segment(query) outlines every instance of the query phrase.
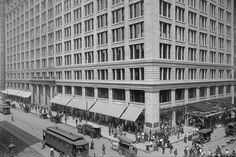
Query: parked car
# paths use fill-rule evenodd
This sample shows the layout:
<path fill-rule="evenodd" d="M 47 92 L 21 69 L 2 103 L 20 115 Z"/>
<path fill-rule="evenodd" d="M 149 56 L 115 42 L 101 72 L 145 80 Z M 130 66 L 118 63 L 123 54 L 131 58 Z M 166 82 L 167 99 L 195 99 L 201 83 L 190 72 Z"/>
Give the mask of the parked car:
<path fill-rule="evenodd" d="M 226 136 L 231 136 L 229 135 L 233 136 L 236 135 L 236 122 L 234 122 L 227 124 L 227 126 L 225 128 L 225 132 Z"/>
<path fill-rule="evenodd" d="M 83 133 L 82 134 L 91 136 L 93 138 L 100 138 L 101 136 L 101 127 L 92 125 L 85 123 L 87 124 L 81 124 L 77 125 L 77 130 L 79 133 Z"/>
<path fill-rule="evenodd" d="M 197 143 L 202 144 L 209 142 L 211 139 L 211 134 L 213 133 L 213 129 L 207 128 L 209 129 L 204 129 L 200 130 L 195 134 L 193 138 L 193 142 Z"/>
<path fill-rule="evenodd" d="M 123 155 L 121 154 L 123 154 L 127 157 L 136 157 L 137 155 L 137 149 L 135 145 L 135 143 L 136 141 L 129 138 L 123 135 L 119 136 L 118 137 L 119 141 L 118 144 L 118 148 L 119 154 Z"/>

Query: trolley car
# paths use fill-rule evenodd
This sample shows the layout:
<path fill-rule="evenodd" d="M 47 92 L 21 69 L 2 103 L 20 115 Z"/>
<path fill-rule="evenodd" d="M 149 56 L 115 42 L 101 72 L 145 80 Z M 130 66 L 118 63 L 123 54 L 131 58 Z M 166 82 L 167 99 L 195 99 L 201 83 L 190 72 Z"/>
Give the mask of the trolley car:
<path fill-rule="evenodd" d="M 67 131 L 62 129 L 55 126 L 50 126 L 52 127 L 47 127 L 46 130 L 43 130 L 43 139 L 44 139 L 46 144 L 58 151 L 62 152 L 67 155 L 71 157 L 83 157 L 88 156 L 89 150 L 89 142 L 84 139 L 83 137 L 73 133 Z"/>
<path fill-rule="evenodd" d="M 0 104 L 0 112 L 5 115 L 10 114 L 10 106 L 1 101 Z"/>

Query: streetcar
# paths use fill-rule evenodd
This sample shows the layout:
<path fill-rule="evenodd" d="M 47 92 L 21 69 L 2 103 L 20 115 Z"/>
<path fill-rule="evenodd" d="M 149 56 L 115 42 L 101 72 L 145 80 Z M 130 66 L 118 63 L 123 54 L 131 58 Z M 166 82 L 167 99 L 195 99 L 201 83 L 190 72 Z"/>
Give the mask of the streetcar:
<path fill-rule="evenodd" d="M 56 150 L 65 154 L 71 157 L 83 157 L 88 156 L 89 152 L 89 142 L 84 139 L 84 137 L 80 136 L 77 134 L 72 133 L 65 130 L 57 127 L 58 126 L 49 126 L 51 127 L 47 127 L 46 130 L 43 130 L 43 139 L 48 146 L 52 147 Z"/>
<path fill-rule="evenodd" d="M 2 101 L 0 101 L 0 112 L 5 115 L 10 114 L 10 106 L 6 104 Z"/>

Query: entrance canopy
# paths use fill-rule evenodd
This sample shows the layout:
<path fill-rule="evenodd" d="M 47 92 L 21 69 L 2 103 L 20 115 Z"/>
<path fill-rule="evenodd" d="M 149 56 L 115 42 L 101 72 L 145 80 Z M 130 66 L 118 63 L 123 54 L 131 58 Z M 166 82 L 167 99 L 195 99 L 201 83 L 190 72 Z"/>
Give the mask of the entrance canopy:
<path fill-rule="evenodd" d="M 67 106 L 83 110 L 89 110 L 95 102 L 95 100 L 89 100 L 85 101 L 87 100 L 80 98 L 73 98 L 67 105 Z M 86 106 L 87 104 L 87 108 Z"/>
<path fill-rule="evenodd" d="M 31 92 L 29 92 L 25 91 L 22 95 L 21 93 L 21 97 L 25 98 L 29 98 L 31 96 Z"/>
<path fill-rule="evenodd" d="M 50 102 L 53 103 L 61 105 L 65 105 L 64 106 L 66 105 L 71 101 L 72 97 L 73 96 L 67 96 L 57 95 L 52 99 L 51 98 Z"/>
<path fill-rule="evenodd" d="M 88 111 L 93 112 L 105 115 L 110 116 L 117 118 L 121 118 L 120 117 L 124 111 L 127 107 L 125 104 L 112 103 L 104 102 L 96 102 L 94 106 Z"/>
<path fill-rule="evenodd" d="M 138 117 L 144 109 L 144 106 L 138 105 L 129 105 L 125 111 L 120 118 L 121 119 L 127 120 L 135 122 L 136 121 Z"/>
<path fill-rule="evenodd" d="M 3 91 L 1 91 L 2 93 L 10 95 L 17 96 L 17 95 L 20 91 L 19 90 L 11 89 L 6 89 Z"/>

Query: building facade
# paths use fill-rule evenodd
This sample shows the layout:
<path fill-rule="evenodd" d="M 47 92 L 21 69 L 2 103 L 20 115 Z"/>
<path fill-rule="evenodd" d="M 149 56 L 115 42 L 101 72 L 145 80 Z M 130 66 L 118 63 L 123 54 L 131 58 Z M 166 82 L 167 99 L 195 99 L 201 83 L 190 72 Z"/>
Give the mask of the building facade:
<path fill-rule="evenodd" d="M 112 118 L 136 121 L 137 117 L 144 125 L 147 130 L 155 130 L 159 127 L 161 122 L 169 122 L 175 125 L 179 118 L 183 116 L 184 107 L 191 103 L 215 99 L 227 98 L 234 104 L 234 65 L 233 6 L 234 0 L 17 0 L 9 0 L 6 4 L 5 26 L 6 44 L 6 87 L 31 91 L 31 102 L 47 107 L 51 103 L 62 103 L 63 109 L 70 113 L 72 108 L 77 108 L 76 103 L 82 103 L 80 109 L 85 110 L 91 109 L 90 112 L 105 115 L 101 117 L 105 120 Z M 128 111 L 132 114 L 137 113 L 136 117 L 129 117 Z"/>
<path fill-rule="evenodd" d="M 0 90 L 6 89 L 5 88 L 5 10 L 4 8 L 5 0 L 1 0 L 0 3 Z"/>

